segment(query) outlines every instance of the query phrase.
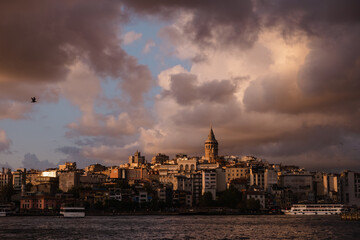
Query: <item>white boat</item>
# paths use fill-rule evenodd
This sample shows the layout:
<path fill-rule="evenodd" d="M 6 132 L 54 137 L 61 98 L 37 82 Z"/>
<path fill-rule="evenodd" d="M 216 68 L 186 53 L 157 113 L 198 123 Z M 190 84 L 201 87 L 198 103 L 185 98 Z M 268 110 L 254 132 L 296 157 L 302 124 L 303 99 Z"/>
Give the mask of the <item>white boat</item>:
<path fill-rule="evenodd" d="M 291 215 L 334 215 L 341 214 L 343 209 L 343 205 L 341 204 L 296 204 L 292 206 L 290 210 L 285 210 L 284 214 Z"/>
<path fill-rule="evenodd" d="M 61 207 L 60 212 L 60 214 L 64 216 L 64 217 L 75 218 L 81 218 L 85 217 L 85 208 L 83 207 Z"/>
<path fill-rule="evenodd" d="M 4 217 L 10 215 L 12 213 L 11 206 L 12 205 L 9 205 L 5 204 L 7 205 L 0 205 L 0 217 Z"/>

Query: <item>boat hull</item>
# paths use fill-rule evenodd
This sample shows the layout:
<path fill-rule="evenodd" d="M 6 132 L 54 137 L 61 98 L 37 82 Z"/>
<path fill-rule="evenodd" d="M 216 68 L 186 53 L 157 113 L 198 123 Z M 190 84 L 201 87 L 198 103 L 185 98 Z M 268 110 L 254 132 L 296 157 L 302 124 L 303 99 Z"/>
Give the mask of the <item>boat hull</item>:
<path fill-rule="evenodd" d="M 285 215 L 338 215 L 341 213 L 325 212 L 326 213 L 322 212 L 320 213 L 318 212 L 309 212 L 305 213 L 301 212 L 293 213 L 295 212 L 285 212 Z"/>
<path fill-rule="evenodd" d="M 83 212 L 84 213 L 78 212 L 75 213 L 71 212 L 66 212 L 68 213 L 62 213 L 63 217 L 68 218 L 83 218 L 85 217 L 85 213 Z"/>
<path fill-rule="evenodd" d="M 286 210 L 283 212 L 287 215 L 337 215 L 341 214 L 343 207 L 343 205 L 337 204 L 297 204 L 292 206 L 290 210 Z"/>
<path fill-rule="evenodd" d="M 67 218 L 81 218 L 85 217 L 85 208 L 81 207 L 62 207 L 60 211 L 60 214 Z"/>

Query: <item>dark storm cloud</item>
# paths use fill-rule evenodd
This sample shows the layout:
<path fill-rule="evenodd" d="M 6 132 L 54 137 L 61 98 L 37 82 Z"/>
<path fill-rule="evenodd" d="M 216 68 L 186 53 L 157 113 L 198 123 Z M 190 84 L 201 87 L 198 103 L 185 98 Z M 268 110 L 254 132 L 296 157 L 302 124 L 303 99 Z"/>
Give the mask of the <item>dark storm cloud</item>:
<path fill-rule="evenodd" d="M 345 1 L 333 0 L 321 0 L 316 2 L 309 0 L 302 1 L 290 0 L 277 0 L 273 1 L 253 0 L 247 0 L 243 1 L 231 0 L 225 2 L 214 0 L 209 0 L 205 2 L 201 0 L 190 0 L 186 1 L 180 0 L 169 1 L 165 0 L 122 0 L 128 7 L 141 15 L 145 14 L 159 16 L 165 18 L 170 18 L 178 16 L 183 11 L 193 13 L 194 17 L 186 26 L 184 31 L 189 39 L 202 46 L 211 46 L 215 37 L 220 44 L 220 46 L 238 44 L 243 47 L 252 45 L 257 39 L 259 33 L 264 29 L 268 27 L 272 27 L 281 28 L 285 36 L 290 36 L 297 33 L 299 30 L 311 35 L 319 35 L 328 34 L 329 26 L 335 27 L 342 25 L 344 26 L 358 23 L 360 19 L 359 13 L 360 9 L 360 3 L 355 0 Z"/>
<path fill-rule="evenodd" d="M 176 16 L 182 11 L 193 13 L 193 18 L 185 27 L 184 31 L 188 38 L 200 45 L 204 46 L 211 46 L 214 38 L 221 36 L 217 40 L 225 44 L 239 44 L 243 46 L 250 46 L 257 38 L 257 34 L 259 30 L 259 22 L 257 17 L 253 10 L 254 8 L 253 1 L 249 0 L 237 1 L 239 0 L 229 0 L 225 2 L 214 0 L 207 0 L 206 2 L 199 0 L 188 0 L 184 1 L 176 0 L 172 1 L 162 0 L 124 0 L 123 2 L 129 7 L 141 15 L 148 14 L 168 18 Z"/>
<path fill-rule="evenodd" d="M 37 156 L 35 154 L 27 153 L 27 155 L 26 153 L 22 162 L 24 168 L 31 169 L 46 170 L 44 169 L 51 168 L 55 168 L 58 166 L 51 162 L 50 162 L 47 160 L 42 160 L 44 161 L 39 160 Z"/>
<path fill-rule="evenodd" d="M 329 126 L 302 126 L 301 128 L 291 131 L 286 132 L 286 134 L 282 133 L 277 136 L 274 136 L 273 139 L 268 139 L 261 147 L 257 146 L 252 151 L 263 154 L 267 156 L 277 157 L 297 155 L 307 151 L 318 151 L 328 146 L 336 146 L 342 144 L 342 136 L 343 132 L 339 129 L 335 127 Z"/>
<path fill-rule="evenodd" d="M 240 79 L 234 80 L 215 80 L 209 81 L 198 85 L 198 80 L 196 75 L 187 73 L 179 73 L 171 76 L 170 83 L 170 90 L 165 90 L 163 93 L 163 97 L 174 97 L 179 104 L 184 105 L 188 105 L 192 104 L 197 101 L 205 102 L 218 103 L 226 103 L 233 99 L 234 99 L 234 94 L 237 89 L 237 81 Z"/>
<path fill-rule="evenodd" d="M 173 121 L 176 126 L 192 127 L 188 136 L 199 128 L 213 123 L 218 129 L 216 133 L 221 146 L 227 147 L 222 153 L 250 153 L 284 159 L 298 157 L 311 165 L 313 159 L 319 158 L 319 162 L 325 162 L 328 157 L 336 167 L 336 160 L 350 165 L 359 162 L 359 148 L 348 151 L 352 142 L 359 143 L 360 96 L 359 92 L 360 66 L 360 29 L 360 1 L 321 0 L 317 1 L 307 0 L 242 1 L 234 0 L 223 1 L 213 0 L 112 0 L 16 1 L 0 2 L 0 118 L 19 119 L 32 109 L 12 103 L 28 101 L 24 96 L 38 92 L 47 92 L 50 84 L 64 80 L 71 65 L 78 61 L 88 64 L 98 75 L 122 79 L 120 86 L 130 98 L 131 105 L 142 103 L 142 94 L 150 89 L 152 82 L 151 73 L 147 67 L 139 64 L 135 58 L 128 55 L 121 47 L 119 38 L 121 25 L 130 19 L 128 14 L 135 13 L 140 17 L 155 16 L 164 19 L 176 19 L 189 12 L 192 16 L 182 27 L 181 32 L 173 34 L 169 29 L 163 29 L 171 38 L 177 38 L 179 33 L 201 48 L 211 47 L 242 50 L 251 48 L 263 31 L 280 31 L 289 44 L 306 38 L 310 50 L 305 62 L 293 76 L 274 74 L 251 81 L 243 100 L 245 112 L 240 101 L 235 96 L 240 85 L 234 80 L 215 80 L 200 83 L 194 74 L 179 74 L 172 76 L 169 90 L 162 92 L 162 100 L 173 97 L 182 109 L 164 122 Z M 65 147 L 57 150 L 67 156 L 61 161 L 77 161 L 80 167 L 93 163 L 95 159 L 85 158 L 83 150 L 76 147 Z M 41 168 L 49 165 L 49 161 L 41 161 L 33 154 L 26 154 L 23 163 L 27 167 Z M 111 145 L 121 145 L 108 138 L 102 138 L 103 132 L 99 131 L 100 136 L 94 146 Z M 211 57 L 204 52 L 193 56 L 192 62 L 203 62 Z M 46 101 L 56 101 L 58 94 L 55 90 L 45 96 Z M 297 127 L 282 125 L 283 117 L 297 123 Z M 185 138 L 180 133 L 173 145 Z M 135 135 L 124 140 L 135 140 Z M 137 124 L 140 129 L 145 124 Z"/>
<path fill-rule="evenodd" d="M 116 46 L 113 40 L 116 33 L 114 26 L 111 25 L 116 18 L 121 18 L 122 15 L 119 6 L 114 8 L 110 1 L 105 1 L 105 4 L 95 1 L 87 1 L 87 4 L 81 1 L 39 1 L 35 2 L 21 1 L 7 1 L 1 3 L 0 12 L 0 34 L 3 36 L 0 41 L 0 49 L 2 56 L 0 63 L 0 69 L 2 73 L 17 77 L 25 77 L 29 80 L 40 81 L 55 81 L 63 77 L 67 70 L 66 66 L 71 64 L 76 58 L 78 54 L 88 54 L 91 62 L 100 69 L 105 68 L 103 61 L 111 63 L 107 58 L 112 57 L 105 55 L 106 46 L 112 47 Z"/>
<path fill-rule="evenodd" d="M 360 104 L 360 48 L 358 43 L 360 40 L 360 28 L 352 28 L 352 31 L 345 35 L 334 38 L 326 39 L 316 39 L 311 42 L 309 46 L 310 51 L 306 58 L 303 66 L 301 66 L 298 74 L 294 74 L 293 79 L 289 79 L 279 75 L 275 76 L 269 76 L 253 81 L 245 92 L 244 101 L 247 109 L 262 112 L 269 111 L 298 114 L 308 112 L 319 112 L 329 114 L 334 113 L 340 113 L 348 115 L 348 117 L 354 117 Z M 352 124 L 359 124 L 355 120 Z"/>
<path fill-rule="evenodd" d="M 256 79 L 252 79 L 244 94 L 243 102 L 245 111 L 241 108 L 241 104 L 233 98 L 234 92 L 221 89 L 217 92 L 227 94 L 231 97 L 223 101 L 211 101 L 208 97 L 209 90 L 200 91 L 206 87 L 197 83 L 196 76 L 188 74 L 172 76 L 170 90 L 163 92 L 163 97 L 171 97 L 183 107 L 171 118 L 176 126 L 199 128 L 212 122 L 216 122 L 215 126 L 217 137 L 223 136 L 222 143 L 228 153 L 256 154 L 274 159 L 289 161 L 296 159 L 303 162 L 308 166 L 319 166 L 323 165 L 328 167 L 359 166 L 359 149 L 348 151 L 352 142 L 359 142 L 360 90 L 360 51 L 359 47 L 360 37 L 360 1 L 321 0 L 317 1 L 306 0 L 302 1 L 290 0 L 261 1 L 207 1 L 125 0 L 126 5 L 141 15 L 149 15 L 176 19 L 184 12 L 194 15 L 185 25 L 176 25 L 184 28 L 179 30 L 170 27 L 164 28 L 162 33 L 170 39 L 172 43 L 181 45 L 179 37 L 186 38 L 201 47 L 249 48 L 257 39 L 259 34 L 268 30 L 280 32 L 288 45 L 305 39 L 308 43 L 309 52 L 299 70 L 290 76 L 279 72 Z M 210 90 L 232 82 L 216 83 Z M 351 140 L 346 140 L 351 135 Z"/>
<path fill-rule="evenodd" d="M 338 36 L 335 38 L 315 40 L 310 44 L 310 52 L 307 57 L 304 66 L 301 68 L 299 76 L 299 85 L 301 89 L 307 96 L 326 95 L 340 96 L 340 101 L 345 102 L 351 101 L 355 99 L 360 99 L 360 47 L 358 43 L 360 39 L 360 27 L 355 28 L 350 28 L 346 35 Z"/>
<path fill-rule="evenodd" d="M 151 73 L 146 66 L 140 65 L 134 57 L 128 56 L 120 46 L 121 41 L 118 36 L 120 32 L 120 24 L 126 22 L 128 17 L 123 11 L 119 1 L 109 0 L 101 1 L 91 0 L 63 1 L 48 0 L 44 1 L 4 1 L 0 3 L 0 51 L 1 55 L 0 64 L 0 74 L 4 77 L 3 81 L 7 84 L 37 83 L 46 84 L 63 80 L 69 70 L 68 67 L 78 60 L 88 63 L 98 74 L 123 79 L 121 85 L 126 92 L 131 97 L 131 101 L 136 104 L 142 101 L 142 93 L 148 90 L 152 83 Z"/>
<path fill-rule="evenodd" d="M 321 0 L 317 1 L 305 0 L 301 1 L 291 0 L 275 0 L 273 1 L 257 1 L 258 11 L 264 18 L 262 21 L 267 26 L 272 26 L 281 25 L 285 34 L 293 33 L 299 30 L 303 31 L 311 35 L 321 35 L 329 32 L 329 27 L 336 27 L 341 25 L 346 26 L 350 24 L 358 24 L 360 20 L 359 10 L 360 12 L 360 2 L 356 0 L 343 1 L 335 0 Z"/>

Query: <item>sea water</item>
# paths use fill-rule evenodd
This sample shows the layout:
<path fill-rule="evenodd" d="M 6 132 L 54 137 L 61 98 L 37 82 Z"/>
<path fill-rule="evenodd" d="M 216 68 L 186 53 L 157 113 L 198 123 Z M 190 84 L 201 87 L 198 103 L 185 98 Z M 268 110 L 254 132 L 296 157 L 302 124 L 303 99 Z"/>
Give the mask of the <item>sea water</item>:
<path fill-rule="evenodd" d="M 96 216 L 88 216 L 84 218 L 73 219 L 57 217 L 6 217 L 0 218 L 0 239 L 360 239 L 360 222 L 348 221 L 342 221 L 339 216 L 289 216 L 285 215 L 263 216 L 198 216 L 195 215 L 191 216 L 118 216 L 114 217 Z"/>

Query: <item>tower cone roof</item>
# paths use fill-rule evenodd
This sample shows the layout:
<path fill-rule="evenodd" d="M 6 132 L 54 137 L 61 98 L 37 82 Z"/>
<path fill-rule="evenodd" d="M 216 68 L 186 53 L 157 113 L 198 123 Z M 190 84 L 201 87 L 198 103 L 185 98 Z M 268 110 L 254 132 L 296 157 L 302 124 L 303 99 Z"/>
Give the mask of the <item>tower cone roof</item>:
<path fill-rule="evenodd" d="M 211 126 L 210 131 L 208 137 L 206 141 L 207 142 L 217 142 L 217 141 L 214 134 L 212 127 Z"/>

